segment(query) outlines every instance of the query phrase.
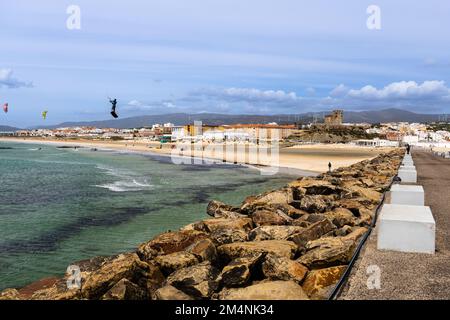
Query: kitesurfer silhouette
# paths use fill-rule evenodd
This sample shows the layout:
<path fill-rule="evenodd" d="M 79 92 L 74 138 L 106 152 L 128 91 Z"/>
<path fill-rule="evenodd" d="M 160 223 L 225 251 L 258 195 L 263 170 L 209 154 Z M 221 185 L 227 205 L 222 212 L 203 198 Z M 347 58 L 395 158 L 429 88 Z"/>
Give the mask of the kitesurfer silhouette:
<path fill-rule="evenodd" d="M 118 116 L 116 112 L 116 109 L 117 101 L 118 100 L 114 99 L 109 98 L 109 101 L 112 105 L 111 111 L 111 115 L 115 118 L 118 118 Z"/>

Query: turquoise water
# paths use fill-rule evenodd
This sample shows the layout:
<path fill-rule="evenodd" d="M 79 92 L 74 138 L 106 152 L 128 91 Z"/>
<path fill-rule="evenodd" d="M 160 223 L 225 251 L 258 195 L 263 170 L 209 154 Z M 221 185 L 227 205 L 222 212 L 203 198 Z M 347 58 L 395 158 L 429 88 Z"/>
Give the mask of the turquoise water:
<path fill-rule="evenodd" d="M 0 290 L 9 287 L 19 287 L 42 278 L 62 274 L 71 262 L 100 255 L 110 255 L 135 249 L 137 245 L 148 240 L 157 234 L 169 230 L 174 230 L 194 221 L 206 218 L 206 204 L 214 199 L 237 205 L 247 196 L 280 187 L 292 179 L 292 175 L 262 176 L 258 171 L 238 166 L 222 165 L 176 165 L 167 157 L 97 151 L 88 148 L 66 149 L 45 145 L 0 142 Z"/>

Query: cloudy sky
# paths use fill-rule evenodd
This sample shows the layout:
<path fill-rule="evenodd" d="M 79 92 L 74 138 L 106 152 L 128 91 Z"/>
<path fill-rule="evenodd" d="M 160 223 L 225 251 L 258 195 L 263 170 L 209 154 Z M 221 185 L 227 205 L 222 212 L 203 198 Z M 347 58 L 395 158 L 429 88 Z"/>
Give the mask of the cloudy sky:
<path fill-rule="evenodd" d="M 9 102 L 10 112 L 0 114 L 0 125 L 27 126 L 44 123 L 39 115 L 43 109 L 48 110 L 47 124 L 69 121 L 107 119 L 109 115 L 108 96 L 118 98 L 120 117 L 148 114 L 182 112 L 206 112 L 267 114 L 317 112 L 339 107 L 348 110 L 365 110 L 395 107 L 426 113 L 450 113 L 450 2 L 446 0 L 409 1 L 391 0 L 302 1 L 298 0 L 180 0 L 114 1 L 110 0 L 32 1 L 0 1 L 0 103 Z M 77 4 L 81 11 L 81 29 L 67 29 L 67 7 Z M 367 28 L 368 6 L 375 4 L 381 9 L 381 30 Z"/>

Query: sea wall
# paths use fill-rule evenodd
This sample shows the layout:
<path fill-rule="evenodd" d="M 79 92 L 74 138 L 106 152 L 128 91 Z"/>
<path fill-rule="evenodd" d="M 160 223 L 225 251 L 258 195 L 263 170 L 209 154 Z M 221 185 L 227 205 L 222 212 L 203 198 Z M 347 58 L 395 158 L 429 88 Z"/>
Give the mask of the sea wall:
<path fill-rule="evenodd" d="M 81 288 L 69 289 L 67 284 L 75 277 L 68 274 L 59 279 L 51 279 L 19 289 L 7 289 L 0 293 L 0 299 L 58 299 L 124 299 L 139 300 L 150 299 L 173 300 L 214 299 L 326 299 L 346 268 L 361 238 L 367 231 L 375 215 L 375 211 L 397 170 L 403 155 L 401 149 L 314 177 L 303 177 L 282 188 L 259 195 L 247 197 L 238 208 L 216 201 L 211 201 L 207 208 L 208 218 L 188 225 L 177 231 L 163 233 L 140 245 L 136 251 L 109 257 L 99 257 L 72 263 L 80 268 Z"/>

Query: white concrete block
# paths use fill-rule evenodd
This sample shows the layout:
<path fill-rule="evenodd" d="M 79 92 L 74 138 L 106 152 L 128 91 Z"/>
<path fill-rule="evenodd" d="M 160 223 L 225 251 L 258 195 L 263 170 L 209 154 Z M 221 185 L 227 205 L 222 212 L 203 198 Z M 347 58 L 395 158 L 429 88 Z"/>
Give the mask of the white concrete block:
<path fill-rule="evenodd" d="M 391 188 L 391 204 L 424 206 L 424 190 L 422 186 L 408 185 L 404 185 L 394 184 Z"/>
<path fill-rule="evenodd" d="M 398 174 L 402 181 L 400 182 L 413 183 L 417 183 L 417 172 L 416 170 L 406 169 L 399 169 Z"/>
<path fill-rule="evenodd" d="M 378 233 L 377 246 L 379 250 L 389 250 L 405 252 L 426 253 L 435 254 L 435 222 L 429 207 L 421 206 L 396 205 L 392 204 L 385 204 L 381 210 L 378 228 Z"/>
<path fill-rule="evenodd" d="M 401 164 L 400 169 L 411 170 L 416 170 L 416 167 L 413 165 L 402 165 Z"/>
<path fill-rule="evenodd" d="M 402 162 L 403 165 L 414 165 L 414 162 L 411 160 L 405 160 L 405 158 Z"/>

